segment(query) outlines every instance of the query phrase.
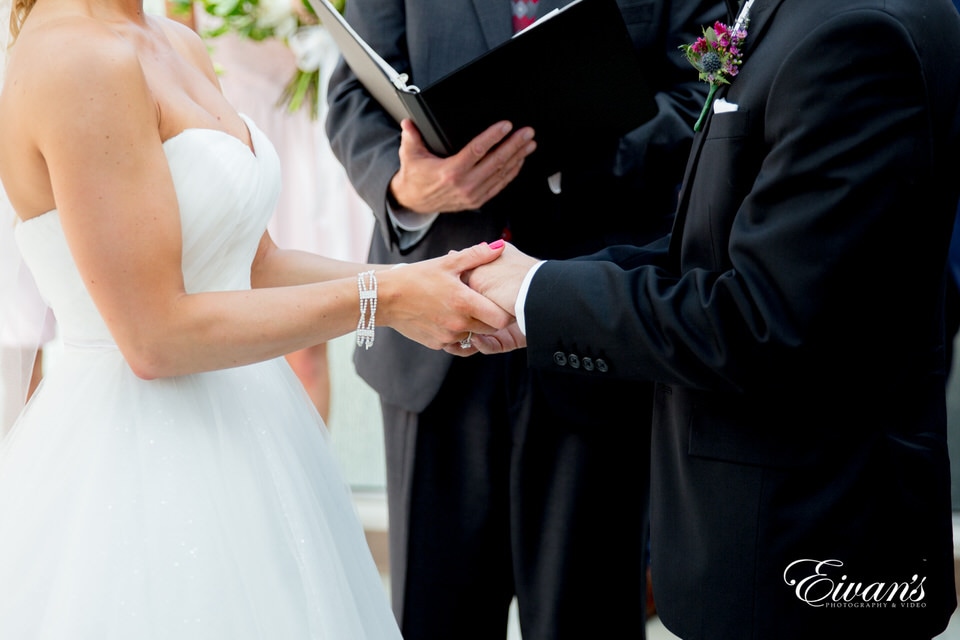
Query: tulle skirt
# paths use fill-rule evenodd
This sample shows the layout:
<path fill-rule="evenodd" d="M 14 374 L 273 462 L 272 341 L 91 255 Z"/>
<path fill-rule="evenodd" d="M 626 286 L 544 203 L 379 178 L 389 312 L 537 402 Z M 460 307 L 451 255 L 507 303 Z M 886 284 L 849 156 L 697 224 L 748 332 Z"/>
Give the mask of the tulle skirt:
<path fill-rule="evenodd" d="M 284 359 L 225 370 L 148 382 L 134 376 L 116 349 L 67 349 L 0 447 L 0 639 L 169 640 L 321 639 L 349 640 L 400 638 L 384 589 L 322 423 Z"/>

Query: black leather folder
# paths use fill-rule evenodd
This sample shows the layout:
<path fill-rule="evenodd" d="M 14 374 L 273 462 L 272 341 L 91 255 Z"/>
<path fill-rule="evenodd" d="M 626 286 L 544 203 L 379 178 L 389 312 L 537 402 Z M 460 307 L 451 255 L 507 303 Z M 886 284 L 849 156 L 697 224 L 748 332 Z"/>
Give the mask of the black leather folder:
<path fill-rule="evenodd" d="M 579 158 L 598 148 L 611 147 L 618 138 L 652 118 L 656 111 L 654 98 L 615 0 L 577 0 L 547 15 L 503 43 L 425 87 L 415 86 L 416 79 L 397 72 L 365 42 L 327 0 L 309 0 L 348 64 L 366 89 L 398 121 L 408 117 L 415 123 L 431 151 L 444 157 L 455 153 L 478 134 L 499 120 L 510 120 L 515 128 L 533 126 L 539 149 L 527 161 L 546 175 L 576 165 Z M 530 60 L 545 61 L 531 66 Z"/>

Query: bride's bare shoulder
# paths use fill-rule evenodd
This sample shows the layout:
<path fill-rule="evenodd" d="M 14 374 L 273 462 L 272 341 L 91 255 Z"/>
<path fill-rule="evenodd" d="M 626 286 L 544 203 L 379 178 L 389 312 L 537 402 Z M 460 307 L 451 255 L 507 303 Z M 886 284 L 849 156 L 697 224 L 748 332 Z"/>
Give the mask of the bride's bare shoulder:
<path fill-rule="evenodd" d="M 0 124 L 0 135 L 6 136 L 12 126 L 17 131 L 10 134 L 20 153 L 61 154 L 86 149 L 85 153 L 92 152 L 94 144 L 118 144 L 124 135 L 142 135 L 152 127 L 156 128 L 157 106 L 149 87 L 136 49 L 130 42 L 102 23 L 82 16 L 67 16 L 60 19 L 37 23 L 22 32 L 11 48 L 3 92 L 0 96 L 0 112 L 8 123 Z"/>
<path fill-rule="evenodd" d="M 25 28 L 9 51 L 7 71 L 7 87 L 21 84 L 27 93 L 38 96 L 51 93 L 68 98 L 76 91 L 91 92 L 101 82 L 129 81 L 133 77 L 142 77 L 142 69 L 135 48 L 115 31 L 98 21 L 85 16 L 65 15 L 50 17 L 37 24 Z"/>

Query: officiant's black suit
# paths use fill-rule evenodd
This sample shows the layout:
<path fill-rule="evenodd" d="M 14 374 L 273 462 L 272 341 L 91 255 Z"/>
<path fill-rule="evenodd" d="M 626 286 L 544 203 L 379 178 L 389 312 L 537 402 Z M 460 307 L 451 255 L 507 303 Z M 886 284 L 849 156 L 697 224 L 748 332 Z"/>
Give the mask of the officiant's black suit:
<path fill-rule="evenodd" d="M 664 623 L 683 639 L 930 638 L 945 627 L 955 602 L 944 388 L 942 304 L 944 263 L 960 185 L 960 67 L 957 55 L 960 21 L 949 0 L 757 0 L 753 6 L 740 74 L 717 96 L 737 106 L 711 115 L 693 143 L 672 237 L 655 247 L 619 247 L 585 260 L 547 262 L 534 276 L 525 307 L 530 364 L 588 379 L 658 379 L 655 394 L 652 446 L 651 533 L 658 610 Z M 855 597 L 856 584 L 908 585 L 905 608 L 902 587 L 886 606 L 871 606 L 880 587 Z M 605 366 L 571 368 L 570 353 Z"/>
<path fill-rule="evenodd" d="M 516 590 L 524 640 L 555 640 L 603 635 L 638 638 L 644 635 L 644 568 L 648 481 L 648 456 L 652 385 L 630 381 L 613 384 L 576 382 L 528 369 L 524 354 L 464 359 L 428 349 L 380 327 L 373 348 L 356 352 L 357 372 L 379 393 L 383 407 L 387 461 L 392 593 L 405 638 L 503 638 L 508 604 Z M 577 168 L 564 167 L 559 196 L 550 192 L 545 176 L 523 176 L 481 210 L 440 215 L 422 240 L 404 249 L 386 211 L 387 184 L 398 168 L 399 129 L 342 65 L 331 79 L 327 128 L 332 148 L 377 219 L 369 259 L 381 263 L 411 262 L 500 237 L 505 230 L 515 244 L 539 255 L 568 258 L 621 242 L 644 243 L 669 231 L 695 118 L 707 90 L 677 49 L 724 13 L 717 0 L 620 0 L 619 5 L 632 40 L 658 94 L 658 115 L 620 141 L 612 140 Z M 423 87 L 511 37 L 511 0 L 347 0 L 345 16 L 363 38 L 412 83 Z M 551 64 L 551 51 L 542 51 L 542 57 L 519 62 L 515 73 L 535 75 L 540 67 Z M 539 15 L 565 3 L 560 0 L 539 0 Z M 634 433 L 631 446 L 624 446 L 624 428 Z"/>

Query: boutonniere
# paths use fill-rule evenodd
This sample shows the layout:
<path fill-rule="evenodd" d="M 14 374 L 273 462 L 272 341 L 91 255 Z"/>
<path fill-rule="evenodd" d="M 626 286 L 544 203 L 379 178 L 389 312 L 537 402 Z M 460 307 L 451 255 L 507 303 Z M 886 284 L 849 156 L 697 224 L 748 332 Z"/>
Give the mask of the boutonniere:
<path fill-rule="evenodd" d="M 680 47 L 687 59 L 699 71 L 699 79 L 709 83 L 709 91 L 700 115 L 694 126 L 694 131 L 700 131 L 718 88 L 730 82 L 737 74 L 742 61 L 741 47 L 747 35 L 748 13 L 753 0 L 748 0 L 734 26 L 730 27 L 718 21 L 714 25 L 703 30 L 703 36 L 698 38 L 694 43 Z"/>

